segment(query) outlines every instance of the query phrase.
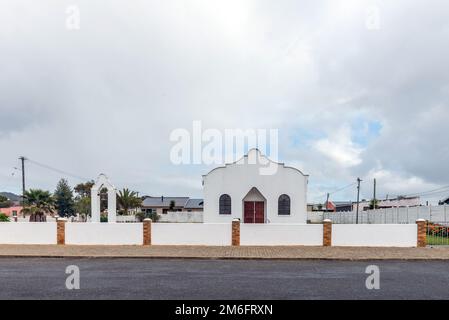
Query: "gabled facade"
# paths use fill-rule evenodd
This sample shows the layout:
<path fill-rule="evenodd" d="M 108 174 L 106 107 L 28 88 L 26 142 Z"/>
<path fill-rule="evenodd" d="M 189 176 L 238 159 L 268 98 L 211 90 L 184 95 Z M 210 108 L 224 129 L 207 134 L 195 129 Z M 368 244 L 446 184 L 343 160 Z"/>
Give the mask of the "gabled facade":
<path fill-rule="evenodd" d="M 203 176 L 204 196 L 204 223 L 229 223 L 235 218 L 239 218 L 242 223 L 306 223 L 307 219 L 306 206 L 306 200 L 308 177 L 296 168 L 288 167 L 281 163 L 272 162 L 257 149 L 252 149 L 241 159 L 237 162 L 213 169 L 208 174 Z"/>

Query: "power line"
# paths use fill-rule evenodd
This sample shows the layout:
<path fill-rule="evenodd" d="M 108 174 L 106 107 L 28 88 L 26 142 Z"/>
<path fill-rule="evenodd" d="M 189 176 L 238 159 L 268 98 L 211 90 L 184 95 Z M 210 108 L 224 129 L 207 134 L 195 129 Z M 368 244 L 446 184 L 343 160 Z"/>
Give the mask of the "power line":
<path fill-rule="evenodd" d="M 49 170 L 62 174 L 66 176 L 72 177 L 82 181 L 86 181 L 90 180 L 90 179 L 73 174 L 63 170 L 59 169 L 53 167 L 36 161 L 30 159 L 26 159 L 29 160 L 27 161 L 33 164 Z"/>
<path fill-rule="evenodd" d="M 412 196 L 427 195 L 436 193 L 440 193 L 449 191 L 449 186 L 445 186 L 443 187 L 442 187 L 435 189 L 422 192 L 414 193 L 406 195 L 408 196 Z"/>
<path fill-rule="evenodd" d="M 422 196 L 424 197 L 438 194 L 443 193 L 449 192 L 449 185 L 447 186 L 445 186 L 430 190 L 419 192 L 407 194 L 399 194 L 395 196 L 397 197 L 401 197 L 399 196 L 406 197 L 415 197 Z"/>
<path fill-rule="evenodd" d="M 334 191 L 328 194 L 332 195 L 339 192 L 344 190 L 348 188 L 357 184 L 357 182 L 353 183 L 352 183 L 341 188 Z"/>
<path fill-rule="evenodd" d="M 356 182 L 349 184 L 342 187 L 331 192 L 324 194 L 321 196 L 316 197 L 315 199 L 319 199 L 324 197 L 328 197 L 329 196 L 339 192 L 351 187 L 357 184 L 357 182 Z"/>
<path fill-rule="evenodd" d="M 425 191 L 407 194 L 401 194 L 397 195 L 397 197 L 401 196 L 406 197 L 423 196 L 426 196 L 436 194 L 445 192 L 449 192 L 449 185 L 441 187 L 431 190 Z M 366 177 L 362 179 L 369 179 Z M 388 197 L 388 193 L 386 196 Z M 376 192 L 377 194 L 377 189 Z"/>
<path fill-rule="evenodd" d="M 421 195 L 416 195 L 416 197 L 428 197 L 435 196 L 441 194 L 445 194 L 449 193 L 449 189 L 445 189 L 447 190 L 442 190 L 430 193 L 420 194 Z"/>

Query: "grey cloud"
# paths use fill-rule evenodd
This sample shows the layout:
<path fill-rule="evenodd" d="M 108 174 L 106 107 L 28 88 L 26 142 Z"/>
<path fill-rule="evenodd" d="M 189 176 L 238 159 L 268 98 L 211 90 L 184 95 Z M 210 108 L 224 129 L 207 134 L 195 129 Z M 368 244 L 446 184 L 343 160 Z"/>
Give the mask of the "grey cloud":
<path fill-rule="evenodd" d="M 120 184 L 136 188 L 142 193 L 202 196 L 194 183 L 176 183 L 200 178 L 207 168 L 200 166 L 174 167 L 169 161 L 169 133 L 177 127 L 190 128 L 192 120 L 202 120 L 205 127 L 219 128 L 281 128 L 281 161 L 302 164 L 304 171 L 311 174 L 311 189 L 318 193 L 365 175 L 379 166 L 404 178 L 415 177 L 422 179 L 423 186 L 447 184 L 449 154 L 445 141 L 449 133 L 445 120 L 448 116 L 449 70 L 449 33 L 448 4 L 444 1 L 370 1 L 365 5 L 355 1 L 282 1 L 275 4 L 271 1 L 222 2 L 144 1 L 61 1 L 10 1 L 4 2 L 0 20 L 0 104 L 2 119 L 0 146 L 9 150 L 11 157 L 0 159 L 0 170 L 6 175 L 19 154 L 25 153 L 30 157 L 80 175 L 92 177 L 104 170 Z M 340 127 L 349 126 L 359 115 L 383 123 L 381 135 L 363 147 L 360 166 L 343 168 L 312 147 L 318 139 L 333 135 Z M 78 32 L 65 29 L 65 7 L 70 4 L 78 4 L 81 11 L 81 28 Z M 374 32 L 364 27 L 366 5 L 379 5 L 381 12 L 381 29 Z M 30 176 L 30 183 L 52 189 L 58 177 L 36 169 Z M 4 188 L 17 188 L 16 182 L 4 179 Z"/>

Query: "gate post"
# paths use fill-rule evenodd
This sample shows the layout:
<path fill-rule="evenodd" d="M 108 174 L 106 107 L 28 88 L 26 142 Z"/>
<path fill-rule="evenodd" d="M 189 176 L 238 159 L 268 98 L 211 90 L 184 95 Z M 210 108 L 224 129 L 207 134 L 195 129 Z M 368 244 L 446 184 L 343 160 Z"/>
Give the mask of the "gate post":
<path fill-rule="evenodd" d="M 65 225 L 67 221 L 67 219 L 63 218 L 57 218 L 57 244 L 60 245 L 65 245 Z"/>
<path fill-rule="evenodd" d="M 240 246 L 240 219 L 233 219 L 232 224 L 232 246 Z"/>
<path fill-rule="evenodd" d="M 323 246 L 332 246 L 332 222 L 330 219 L 327 219 L 323 220 Z"/>
<path fill-rule="evenodd" d="M 143 222 L 143 244 L 144 246 L 148 246 L 151 245 L 151 232 L 152 220 L 148 218 L 145 218 Z"/>
<path fill-rule="evenodd" d="M 416 219 L 417 229 L 417 247 L 426 247 L 427 242 L 426 235 L 427 230 L 426 229 L 426 221 L 423 219 L 418 219 L 417 221 Z"/>

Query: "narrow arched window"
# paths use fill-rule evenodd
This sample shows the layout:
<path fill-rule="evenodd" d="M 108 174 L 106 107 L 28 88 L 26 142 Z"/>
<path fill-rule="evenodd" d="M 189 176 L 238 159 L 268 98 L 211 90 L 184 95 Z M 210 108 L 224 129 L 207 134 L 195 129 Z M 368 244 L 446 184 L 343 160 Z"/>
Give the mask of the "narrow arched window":
<path fill-rule="evenodd" d="M 220 196 L 219 201 L 219 214 L 222 215 L 230 215 L 231 213 L 231 198 L 228 194 L 224 194 Z"/>
<path fill-rule="evenodd" d="M 283 194 L 279 197 L 278 202 L 278 215 L 290 215 L 290 198 L 288 195 L 284 194 Z"/>

